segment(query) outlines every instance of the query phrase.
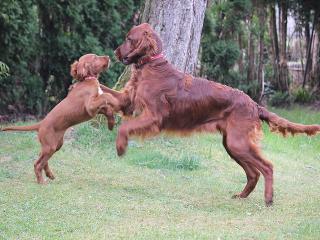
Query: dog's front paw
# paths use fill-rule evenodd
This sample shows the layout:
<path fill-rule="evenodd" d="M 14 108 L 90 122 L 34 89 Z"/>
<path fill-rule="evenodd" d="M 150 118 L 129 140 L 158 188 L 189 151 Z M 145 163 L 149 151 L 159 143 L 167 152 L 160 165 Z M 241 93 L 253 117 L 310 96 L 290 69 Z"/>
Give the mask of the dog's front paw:
<path fill-rule="evenodd" d="M 115 120 L 114 117 L 108 117 L 107 121 L 108 125 L 108 128 L 111 132 L 113 129 L 115 124 Z"/>
<path fill-rule="evenodd" d="M 118 156 L 122 156 L 125 152 L 128 144 L 128 141 L 126 137 L 122 136 L 118 136 L 117 140 L 116 141 L 116 147 Z"/>
<path fill-rule="evenodd" d="M 265 201 L 266 207 L 272 207 L 273 203 L 273 200 L 271 199 L 269 200 L 267 200 Z"/>
<path fill-rule="evenodd" d="M 125 151 L 126 151 L 126 147 L 120 145 L 120 146 L 117 145 L 116 149 L 117 147 L 117 154 L 119 157 L 123 155 L 124 155 Z"/>

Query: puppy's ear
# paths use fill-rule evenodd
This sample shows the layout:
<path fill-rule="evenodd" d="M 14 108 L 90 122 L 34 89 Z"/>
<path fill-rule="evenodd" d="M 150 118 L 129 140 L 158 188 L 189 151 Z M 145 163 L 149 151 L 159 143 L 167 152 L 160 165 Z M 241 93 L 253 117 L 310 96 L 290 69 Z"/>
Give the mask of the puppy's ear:
<path fill-rule="evenodd" d="M 90 64 L 86 62 L 82 62 L 78 64 L 77 69 L 77 75 L 79 79 L 78 80 L 80 81 L 84 79 L 84 78 L 88 76 L 89 72 L 91 72 Z"/>
<path fill-rule="evenodd" d="M 78 61 L 76 61 L 71 65 L 70 72 L 71 76 L 75 79 L 77 79 L 77 73 Z"/>

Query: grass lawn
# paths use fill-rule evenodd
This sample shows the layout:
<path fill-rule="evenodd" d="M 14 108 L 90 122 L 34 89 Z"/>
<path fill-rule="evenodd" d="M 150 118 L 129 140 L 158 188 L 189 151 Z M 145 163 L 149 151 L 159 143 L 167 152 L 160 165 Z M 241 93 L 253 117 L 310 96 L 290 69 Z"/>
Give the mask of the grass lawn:
<path fill-rule="evenodd" d="M 32 162 L 38 157 L 39 147 L 35 132 L 6 133 L 0 132 L 0 239 L 238 239 L 320 239 L 320 136 L 311 138 L 304 136 L 283 138 L 279 135 L 271 134 L 264 125 L 265 136 L 262 144 L 264 155 L 274 163 L 274 189 L 275 193 L 274 206 L 270 208 L 265 207 L 263 194 L 264 186 L 262 177 L 253 193 L 246 200 L 231 199 L 232 195 L 242 190 L 246 182 L 244 171 L 227 155 L 222 145 L 221 135 L 197 135 L 187 138 L 177 138 L 162 136 L 143 141 L 131 141 L 126 156 L 118 159 L 115 149 L 115 139 L 116 131 L 110 132 L 103 125 L 97 128 L 88 123 L 76 126 L 74 131 L 68 136 L 62 149 L 48 162 L 55 173 L 56 179 L 45 186 L 36 185 Z M 313 112 L 300 108 L 290 110 L 274 110 L 280 115 L 297 122 L 308 123 L 320 123 L 320 113 Z"/>

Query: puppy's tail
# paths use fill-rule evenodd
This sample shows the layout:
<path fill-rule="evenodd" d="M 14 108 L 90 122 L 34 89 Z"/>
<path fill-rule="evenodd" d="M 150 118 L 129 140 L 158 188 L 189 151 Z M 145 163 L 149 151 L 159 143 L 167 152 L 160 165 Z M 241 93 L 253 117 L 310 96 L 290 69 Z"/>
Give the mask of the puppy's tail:
<path fill-rule="evenodd" d="M 2 131 L 38 131 L 40 124 L 41 123 L 36 123 L 36 124 L 28 126 L 11 126 L 0 129 Z"/>
<path fill-rule="evenodd" d="M 270 112 L 265 108 L 261 106 L 258 106 L 259 116 L 260 119 L 266 122 L 269 126 L 271 131 L 281 133 L 284 137 L 285 135 L 286 137 L 289 132 L 292 136 L 293 135 L 300 133 L 304 133 L 310 136 L 312 136 L 320 133 L 320 125 L 306 125 L 294 123 L 291 122 L 286 119 L 282 118 L 278 116 L 274 113 Z"/>

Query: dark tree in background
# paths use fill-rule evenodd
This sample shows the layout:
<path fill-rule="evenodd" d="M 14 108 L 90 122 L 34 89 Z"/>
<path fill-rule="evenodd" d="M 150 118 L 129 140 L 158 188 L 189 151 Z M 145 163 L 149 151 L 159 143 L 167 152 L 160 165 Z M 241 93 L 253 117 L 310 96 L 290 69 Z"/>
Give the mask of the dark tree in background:
<path fill-rule="evenodd" d="M 247 0 L 239 0 L 235 1 L 211 1 L 211 4 L 208 9 L 205 17 L 203 33 L 201 41 L 202 54 L 201 55 L 201 75 L 207 78 L 235 87 L 239 87 L 240 84 L 244 84 L 247 80 L 245 73 L 247 61 L 246 59 L 248 55 L 247 53 L 248 49 L 247 44 L 248 40 L 247 36 L 249 27 L 247 19 L 251 14 L 251 1 Z M 238 69 L 233 68 L 238 64 Z"/>
<path fill-rule="evenodd" d="M 319 43 L 318 38 L 319 28 L 319 1 L 309 0 L 305 1 L 299 0 L 275 0 L 271 1 L 257 0 L 213 0 L 206 14 L 201 47 L 201 72 L 202 76 L 239 88 L 249 94 L 254 100 L 259 101 L 268 94 L 271 104 L 277 105 L 288 104 L 294 101 L 304 103 L 320 98 L 314 89 L 319 85 Z M 306 73 L 305 84 L 301 83 L 302 79 L 300 75 L 298 82 L 293 76 L 295 70 L 290 70 L 288 62 L 293 66 L 303 63 L 301 68 Z M 295 29 L 288 34 L 287 30 L 289 18 L 295 18 Z M 300 39 L 301 46 L 299 50 L 291 44 Z M 298 27 L 302 36 L 298 37 Z M 301 49 L 304 54 L 296 54 Z M 293 55 L 300 55 L 293 59 Z M 292 23 L 289 27 L 293 28 Z"/>
<path fill-rule="evenodd" d="M 43 85 L 41 79 L 37 73 L 39 66 L 37 59 L 39 54 L 39 44 L 37 40 L 38 25 L 37 16 L 37 10 L 35 6 L 35 1 L 31 0 L 17 1 L 5 1 L 0 1 L 0 60 L 9 66 L 10 70 L 10 76 L 5 78 L 0 78 L 0 114 L 7 112 L 13 113 L 20 112 L 33 112 L 37 109 L 37 105 L 44 97 Z"/>
<path fill-rule="evenodd" d="M 40 74 L 44 82 L 46 91 L 50 96 L 54 96 L 59 100 L 64 97 L 69 86 L 72 80 L 69 73 L 70 63 L 82 55 L 90 52 L 98 54 L 107 54 L 113 57 L 113 50 L 120 42 L 130 25 L 137 8 L 134 1 L 130 0 L 113 0 L 109 1 L 93 0 L 84 1 L 74 0 L 67 1 L 43 0 L 38 0 L 38 4 L 40 24 L 41 64 Z M 122 66 L 118 64 L 101 77 L 100 81 L 113 87 L 114 81 L 122 70 Z"/>
<path fill-rule="evenodd" d="M 50 0 L 2 0 L 0 4 L 0 60 L 7 64 L 11 70 L 11 76 L 5 79 L 0 80 L 0 114 L 7 113 L 20 113 L 44 114 L 65 96 L 72 81 L 69 71 L 71 63 L 85 53 L 107 54 L 113 57 L 113 50 L 122 40 L 128 30 L 134 22 L 136 14 L 140 6 L 140 0 L 89 0 L 85 1 L 77 0 L 62 1 Z M 109 86 L 113 86 L 118 76 L 123 70 L 123 65 L 115 64 L 109 71 L 101 76 L 101 81 Z"/>

